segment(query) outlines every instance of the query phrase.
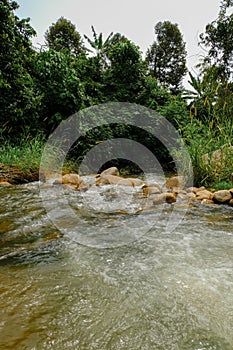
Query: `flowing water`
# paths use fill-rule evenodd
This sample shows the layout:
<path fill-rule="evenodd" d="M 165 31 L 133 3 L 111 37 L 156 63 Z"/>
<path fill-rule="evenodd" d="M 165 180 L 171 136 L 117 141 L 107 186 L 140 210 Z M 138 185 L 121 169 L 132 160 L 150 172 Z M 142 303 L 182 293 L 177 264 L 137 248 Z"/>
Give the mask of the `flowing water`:
<path fill-rule="evenodd" d="M 125 192 L 120 197 L 113 191 L 105 188 L 88 191 L 85 195 L 67 190 L 65 195 L 76 217 L 75 225 L 66 215 L 65 204 L 61 204 L 61 193 L 53 186 L 46 189 L 47 196 L 45 202 L 59 214 L 54 223 L 39 194 L 38 182 L 27 185 L 0 189 L 0 349 L 29 349 L 64 350 L 68 349 L 93 350 L 117 349 L 134 350 L 140 349 L 173 350 L 233 350 L 233 208 L 225 206 L 202 206 L 194 202 L 188 207 L 183 205 L 159 207 L 152 210 L 138 211 L 138 204 L 129 199 L 134 194 Z M 175 229 L 165 230 L 171 211 L 176 213 L 174 221 L 185 216 Z"/>

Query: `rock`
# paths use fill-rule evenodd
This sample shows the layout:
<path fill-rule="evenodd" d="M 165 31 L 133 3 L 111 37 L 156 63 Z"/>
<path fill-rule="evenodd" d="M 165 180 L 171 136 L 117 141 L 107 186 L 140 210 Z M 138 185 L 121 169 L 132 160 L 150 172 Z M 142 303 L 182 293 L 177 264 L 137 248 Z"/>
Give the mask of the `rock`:
<path fill-rule="evenodd" d="M 108 185 L 108 184 L 112 185 L 129 186 L 133 187 L 136 186 L 140 186 L 144 184 L 144 183 L 141 179 L 133 178 L 123 178 L 118 176 L 112 175 L 106 174 L 108 175 L 100 175 L 96 180 L 96 186 L 104 185 Z"/>
<path fill-rule="evenodd" d="M 179 194 L 187 195 L 187 191 L 181 189 L 177 189 L 173 191 L 174 193 L 178 195 Z"/>
<path fill-rule="evenodd" d="M 200 191 L 205 190 L 205 187 L 203 186 L 199 188 L 195 187 L 190 187 L 185 190 L 188 192 L 192 192 L 196 194 L 199 190 Z"/>
<path fill-rule="evenodd" d="M 201 202 L 202 205 L 214 205 L 215 203 L 213 200 L 209 199 L 203 199 Z"/>
<path fill-rule="evenodd" d="M 92 185 L 86 184 L 84 181 L 80 183 L 75 189 L 78 191 L 83 191 L 83 192 L 88 190 L 91 186 Z"/>
<path fill-rule="evenodd" d="M 195 199 L 200 200 L 207 199 L 212 200 L 213 196 L 213 193 L 205 189 L 201 190 L 200 190 L 196 192 L 196 196 Z"/>
<path fill-rule="evenodd" d="M 100 175 L 96 180 L 96 186 L 105 185 L 115 185 L 128 186 L 132 186 L 133 188 L 134 184 L 129 180 L 125 179 L 118 176 L 112 175 L 106 174 L 108 175 Z"/>
<path fill-rule="evenodd" d="M 227 203 L 232 199 L 232 195 L 230 191 L 228 190 L 221 190 L 214 192 L 213 196 L 213 200 L 215 203 L 219 203 L 222 204 Z"/>
<path fill-rule="evenodd" d="M 61 177 L 61 179 L 58 179 L 53 182 L 53 184 L 58 184 L 67 185 L 76 186 L 75 189 L 77 190 L 84 191 L 88 189 L 89 187 L 89 185 L 85 183 L 81 177 L 78 174 L 72 173 L 68 174 L 66 174 Z"/>
<path fill-rule="evenodd" d="M 148 183 L 150 184 L 145 184 L 145 186 L 150 187 L 157 187 L 162 193 L 162 189 L 161 186 L 156 183 Z"/>
<path fill-rule="evenodd" d="M 145 184 L 146 183 L 142 180 L 138 178 L 125 178 L 128 180 L 132 182 L 133 182 L 134 186 L 141 186 Z"/>
<path fill-rule="evenodd" d="M 106 170 L 102 171 L 100 175 L 112 175 L 119 176 L 119 169 L 118 171 L 117 167 L 112 167 L 108 168 Z"/>
<path fill-rule="evenodd" d="M 62 176 L 62 183 L 64 184 L 79 185 L 81 181 L 80 182 L 80 178 L 78 174 L 70 173 L 72 174 L 67 174 Z"/>
<path fill-rule="evenodd" d="M 172 203 L 176 202 L 176 195 L 172 193 L 168 192 L 164 192 L 166 193 L 162 193 L 157 195 L 153 198 L 153 204 L 155 205 L 165 203 L 173 204 Z"/>
<path fill-rule="evenodd" d="M 143 189 L 143 194 L 146 196 L 148 196 L 152 194 L 158 194 L 162 192 L 161 188 L 160 187 L 160 186 L 155 184 L 155 185 L 152 186 L 144 185 L 142 189 Z"/>
<path fill-rule="evenodd" d="M 1 181 L 0 184 L 0 186 L 6 187 L 11 186 L 13 185 L 7 181 Z"/>
<path fill-rule="evenodd" d="M 66 174 L 64 175 L 60 178 L 55 180 L 53 184 L 62 184 L 75 185 L 79 185 L 80 181 L 80 178 L 78 174 L 74 174 L 70 173 L 72 174 Z"/>
<path fill-rule="evenodd" d="M 188 192 L 186 196 L 186 199 L 191 200 L 191 199 L 195 199 L 196 197 L 195 193 L 191 192 Z"/>
<path fill-rule="evenodd" d="M 186 183 L 186 178 L 183 176 L 173 176 L 175 177 L 168 178 L 165 183 L 165 187 L 169 189 L 178 188 L 183 189 L 185 187 Z"/>

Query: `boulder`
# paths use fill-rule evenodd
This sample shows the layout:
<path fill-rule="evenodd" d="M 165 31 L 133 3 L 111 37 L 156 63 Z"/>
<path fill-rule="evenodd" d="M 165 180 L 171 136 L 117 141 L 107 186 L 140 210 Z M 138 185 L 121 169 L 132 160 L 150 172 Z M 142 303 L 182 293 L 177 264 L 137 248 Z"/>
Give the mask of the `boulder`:
<path fill-rule="evenodd" d="M 75 185 L 79 185 L 81 181 L 80 182 L 80 178 L 78 174 L 70 173 L 72 174 L 67 174 L 62 176 L 62 184 L 68 184 Z"/>
<path fill-rule="evenodd" d="M 55 180 L 53 184 L 62 184 L 73 185 L 77 185 L 75 186 L 79 185 L 80 181 L 80 178 L 78 174 L 70 173 L 72 174 L 66 174 L 64 175 L 60 178 Z"/>
<path fill-rule="evenodd" d="M 172 203 L 176 202 L 176 195 L 174 193 L 166 192 L 164 193 L 163 193 L 156 195 L 153 199 L 153 204 L 155 205 L 165 203 L 173 204 Z"/>
<path fill-rule="evenodd" d="M 186 179 L 185 177 L 180 175 L 181 176 L 175 176 L 167 179 L 165 183 L 165 187 L 169 189 L 178 188 L 183 189 L 185 187 L 186 183 Z"/>
<path fill-rule="evenodd" d="M 178 195 L 179 194 L 187 195 L 187 191 L 185 190 L 179 189 L 177 189 L 173 191 L 174 193 Z"/>
<path fill-rule="evenodd" d="M 154 184 L 153 186 L 144 185 L 142 188 L 143 190 L 143 194 L 146 196 L 148 196 L 152 194 L 158 194 L 162 192 L 162 191 L 159 185 Z"/>
<path fill-rule="evenodd" d="M 195 187 L 190 187 L 185 190 L 189 193 L 190 192 L 196 193 L 195 194 L 200 191 L 205 190 L 205 187 L 203 186 L 199 188 Z"/>
<path fill-rule="evenodd" d="M 232 195 L 230 191 L 228 190 L 221 190 L 214 192 L 213 196 L 213 200 L 215 203 L 219 203 L 222 204 L 227 203 L 232 199 Z"/>
<path fill-rule="evenodd" d="M 134 186 L 133 182 L 127 179 L 122 178 L 118 176 L 112 175 L 106 174 L 108 175 L 100 175 L 96 180 L 96 186 L 105 185 L 113 185 L 130 186 Z"/>
<path fill-rule="evenodd" d="M 0 184 L 0 186 L 6 187 L 11 186 L 13 185 L 7 181 L 1 181 Z"/>
<path fill-rule="evenodd" d="M 145 184 L 146 183 L 142 180 L 138 178 L 125 178 L 130 181 L 135 185 L 133 186 L 141 186 Z"/>
<path fill-rule="evenodd" d="M 53 182 L 53 184 L 58 184 L 69 185 L 76 186 L 75 190 L 85 190 L 89 188 L 89 187 L 79 175 L 74 173 L 69 173 L 71 174 L 66 174 L 61 177 L 61 179 L 58 179 Z"/>
<path fill-rule="evenodd" d="M 78 191 L 83 191 L 83 192 L 88 190 L 91 186 L 92 185 L 87 184 L 83 181 L 78 185 L 77 185 L 75 189 Z"/>
<path fill-rule="evenodd" d="M 205 189 L 201 190 L 200 190 L 196 192 L 196 196 L 195 199 L 200 200 L 206 199 L 211 200 L 212 200 L 213 196 L 213 193 Z"/>
<path fill-rule="evenodd" d="M 132 186 L 132 187 L 136 186 L 140 186 L 144 184 L 144 183 L 141 179 L 135 178 L 123 178 L 118 176 L 107 174 L 103 174 L 105 175 L 100 175 L 96 180 L 96 186 L 105 185 L 109 185 L 107 184 L 113 185 L 128 186 Z"/>
<path fill-rule="evenodd" d="M 180 202 L 190 200 L 190 194 L 192 197 L 196 195 L 193 193 L 188 193 L 184 190 L 178 189 L 176 190 L 173 191 L 173 192 L 176 196 L 176 200 Z"/>
<path fill-rule="evenodd" d="M 102 171 L 100 175 L 112 175 L 119 176 L 119 171 L 117 167 L 111 167 L 109 168 L 105 169 L 107 170 Z"/>
<path fill-rule="evenodd" d="M 196 197 L 195 193 L 191 192 L 188 192 L 186 196 L 186 199 L 191 200 L 191 199 L 195 199 Z"/>

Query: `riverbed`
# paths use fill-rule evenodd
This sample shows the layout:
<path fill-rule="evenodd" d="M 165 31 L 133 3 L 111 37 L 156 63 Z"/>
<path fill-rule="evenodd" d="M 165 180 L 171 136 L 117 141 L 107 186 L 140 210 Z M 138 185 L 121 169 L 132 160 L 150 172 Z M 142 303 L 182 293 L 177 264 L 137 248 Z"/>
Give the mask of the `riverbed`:
<path fill-rule="evenodd" d="M 105 188 L 83 194 L 67 189 L 62 195 L 53 185 L 46 188 L 47 198 L 41 198 L 38 182 L 25 185 L 0 189 L 0 350 L 36 349 L 57 350 L 73 349 L 88 350 L 122 349 L 133 350 L 233 350 L 233 207 L 221 205 L 202 205 L 194 201 L 188 205 L 165 206 L 150 210 L 140 210 L 139 202 L 133 200 L 135 193 L 122 193 L 120 199 L 114 188 Z M 66 214 L 67 203 L 76 219 L 74 223 Z M 167 224 L 173 214 L 176 226 Z M 53 221 L 54 211 L 60 214 Z M 64 195 L 67 202 L 60 203 Z"/>

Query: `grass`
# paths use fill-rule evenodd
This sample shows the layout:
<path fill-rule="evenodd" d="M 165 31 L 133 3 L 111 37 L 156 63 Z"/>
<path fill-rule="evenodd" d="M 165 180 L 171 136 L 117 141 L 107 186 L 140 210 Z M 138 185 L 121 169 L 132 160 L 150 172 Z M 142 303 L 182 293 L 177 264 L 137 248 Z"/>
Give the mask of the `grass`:
<path fill-rule="evenodd" d="M 34 171 L 39 169 L 41 157 L 45 141 L 43 137 L 39 135 L 38 137 L 32 138 L 27 137 L 23 138 L 21 142 L 17 145 L 14 145 L 7 140 L 3 140 L 0 146 L 0 164 L 6 166 L 13 166 L 23 171 Z"/>
<path fill-rule="evenodd" d="M 195 120 L 182 127 L 181 132 L 189 154 L 194 177 L 194 184 L 197 186 L 203 186 L 213 189 L 228 189 L 233 187 L 231 176 L 233 172 L 233 152 L 232 135 L 233 137 L 232 122 L 227 121 L 214 127 L 211 125 L 206 125 L 200 121 Z M 33 138 L 27 136 L 22 138 L 21 142 L 15 145 L 4 139 L 0 146 L 0 176 L 8 167 L 19 170 L 24 174 L 29 174 L 35 172 L 39 173 L 41 159 L 46 141 L 44 135 L 39 135 Z M 56 171 L 59 166 L 59 157 L 61 153 L 59 145 L 50 148 L 44 163 L 45 170 L 49 173 Z M 78 171 L 76 162 L 70 160 L 66 158 L 63 167 L 63 173 Z M 187 169 L 187 159 L 183 155 L 181 150 L 178 156 L 185 166 L 184 168 Z"/>
<path fill-rule="evenodd" d="M 22 137 L 21 141 L 16 144 L 14 144 L 7 140 L 3 140 L 0 145 L 0 178 L 11 181 L 13 183 L 20 183 L 26 181 L 35 181 L 39 179 L 39 172 L 46 174 L 50 174 L 57 171 L 60 171 L 60 167 L 59 156 L 61 152 L 59 146 L 51 146 L 47 147 L 46 154 L 43 158 L 43 170 L 41 166 L 41 160 L 46 142 L 46 138 L 40 134 L 33 138 L 26 136 Z M 62 171 L 66 173 L 73 171 L 75 164 L 69 160 L 65 160 Z"/>
<path fill-rule="evenodd" d="M 194 178 L 194 182 L 196 186 L 204 186 L 208 188 L 213 188 L 220 189 L 232 187 L 231 179 L 231 175 L 233 172 L 233 150 L 232 137 L 233 133 L 232 126 L 232 122 L 228 121 L 225 121 L 221 124 L 219 124 L 213 128 L 212 125 L 204 125 L 201 121 L 195 120 L 195 121 L 188 123 L 181 131 L 191 159 L 192 163 Z"/>

